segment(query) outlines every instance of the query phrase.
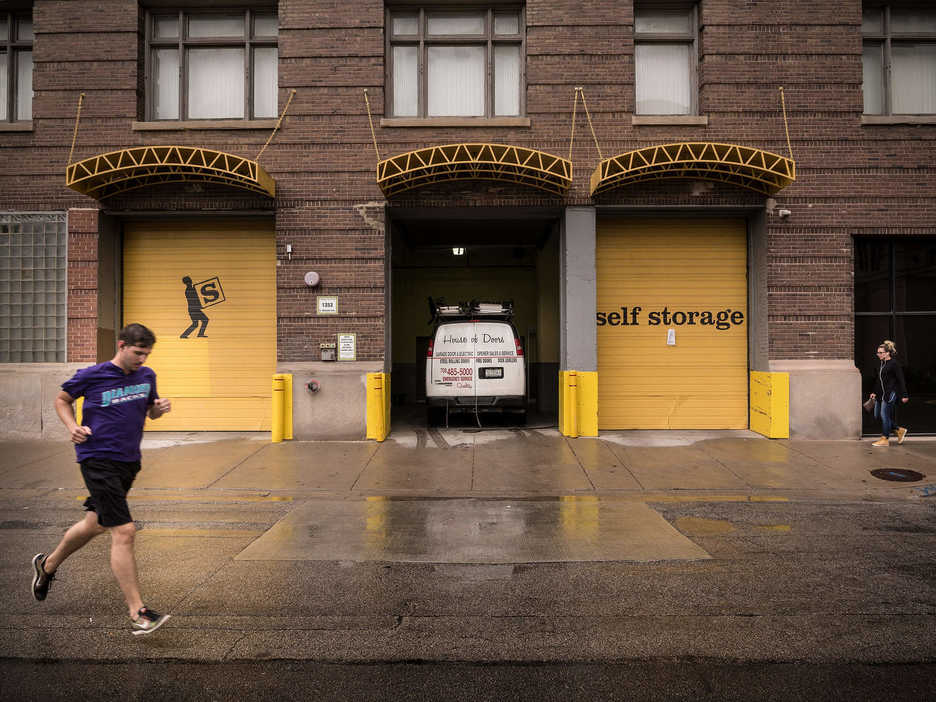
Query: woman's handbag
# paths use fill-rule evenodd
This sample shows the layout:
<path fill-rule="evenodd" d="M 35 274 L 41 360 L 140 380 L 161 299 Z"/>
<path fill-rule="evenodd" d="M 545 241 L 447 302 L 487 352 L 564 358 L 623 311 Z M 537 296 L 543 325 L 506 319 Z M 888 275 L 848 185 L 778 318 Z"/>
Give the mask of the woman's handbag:
<path fill-rule="evenodd" d="M 862 405 L 866 412 L 873 412 L 876 400 L 872 398 L 867 399 Z"/>

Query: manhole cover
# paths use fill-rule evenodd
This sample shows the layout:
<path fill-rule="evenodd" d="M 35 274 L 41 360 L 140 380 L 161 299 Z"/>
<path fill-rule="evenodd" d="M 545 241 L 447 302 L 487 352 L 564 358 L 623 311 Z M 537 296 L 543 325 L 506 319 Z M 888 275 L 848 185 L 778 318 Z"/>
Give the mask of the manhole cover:
<path fill-rule="evenodd" d="M 883 468 L 870 471 L 873 476 L 879 479 L 888 481 L 907 482 L 915 482 L 923 479 L 925 475 L 913 470 L 892 468 Z"/>

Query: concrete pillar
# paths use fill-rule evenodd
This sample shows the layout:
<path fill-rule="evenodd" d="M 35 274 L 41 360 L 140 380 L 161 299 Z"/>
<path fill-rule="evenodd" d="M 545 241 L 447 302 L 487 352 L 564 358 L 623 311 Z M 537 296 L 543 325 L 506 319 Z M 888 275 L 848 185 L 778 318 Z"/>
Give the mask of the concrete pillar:
<path fill-rule="evenodd" d="M 861 409 L 861 376 L 852 359 L 830 360 L 798 359 L 776 359 L 769 362 L 769 370 L 790 373 L 790 436 L 794 439 L 848 439 L 860 437 L 862 424 Z"/>
<path fill-rule="evenodd" d="M 560 323 L 561 327 L 560 356 L 560 369 L 597 372 L 596 283 L 596 209 L 592 207 L 567 207 L 563 215 L 560 246 Z"/>

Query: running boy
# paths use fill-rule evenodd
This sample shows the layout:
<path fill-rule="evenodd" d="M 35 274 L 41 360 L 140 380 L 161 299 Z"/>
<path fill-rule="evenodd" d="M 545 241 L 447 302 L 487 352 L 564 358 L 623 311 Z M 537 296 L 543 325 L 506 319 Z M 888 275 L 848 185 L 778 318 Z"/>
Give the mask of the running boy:
<path fill-rule="evenodd" d="M 129 511 L 126 496 L 140 467 L 140 445 L 146 415 L 154 420 L 171 410 L 170 400 L 158 398 L 155 372 L 143 365 L 155 344 L 155 335 L 142 324 L 129 324 L 119 332 L 116 356 L 112 360 L 81 370 L 65 383 L 55 400 L 56 413 L 69 431 L 90 497 L 84 503 L 86 518 L 71 526 L 52 554 L 39 553 L 33 559 L 32 593 L 39 602 L 45 599 L 56 571 L 65 559 L 97 536 L 107 531 L 111 534 L 111 567 L 126 600 L 135 635 L 149 634 L 161 626 L 171 615 L 161 615 L 145 606 L 140 596 L 134 552 L 135 525 Z M 83 425 L 77 425 L 73 404 L 78 397 L 85 397 L 83 408 Z"/>

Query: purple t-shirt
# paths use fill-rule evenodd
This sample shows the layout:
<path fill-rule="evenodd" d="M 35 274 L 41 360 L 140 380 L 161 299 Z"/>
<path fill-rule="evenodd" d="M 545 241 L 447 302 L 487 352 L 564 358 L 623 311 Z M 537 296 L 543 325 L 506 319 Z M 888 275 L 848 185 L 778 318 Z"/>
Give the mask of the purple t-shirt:
<path fill-rule="evenodd" d="M 155 372 L 146 366 L 127 374 L 110 360 L 81 370 L 62 385 L 62 389 L 74 399 L 84 396 L 82 425 L 90 427 L 92 434 L 86 441 L 75 446 L 78 462 L 90 458 L 105 458 L 127 462 L 140 461 L 140 445 L 147 410 L 158 397 Z"/>

